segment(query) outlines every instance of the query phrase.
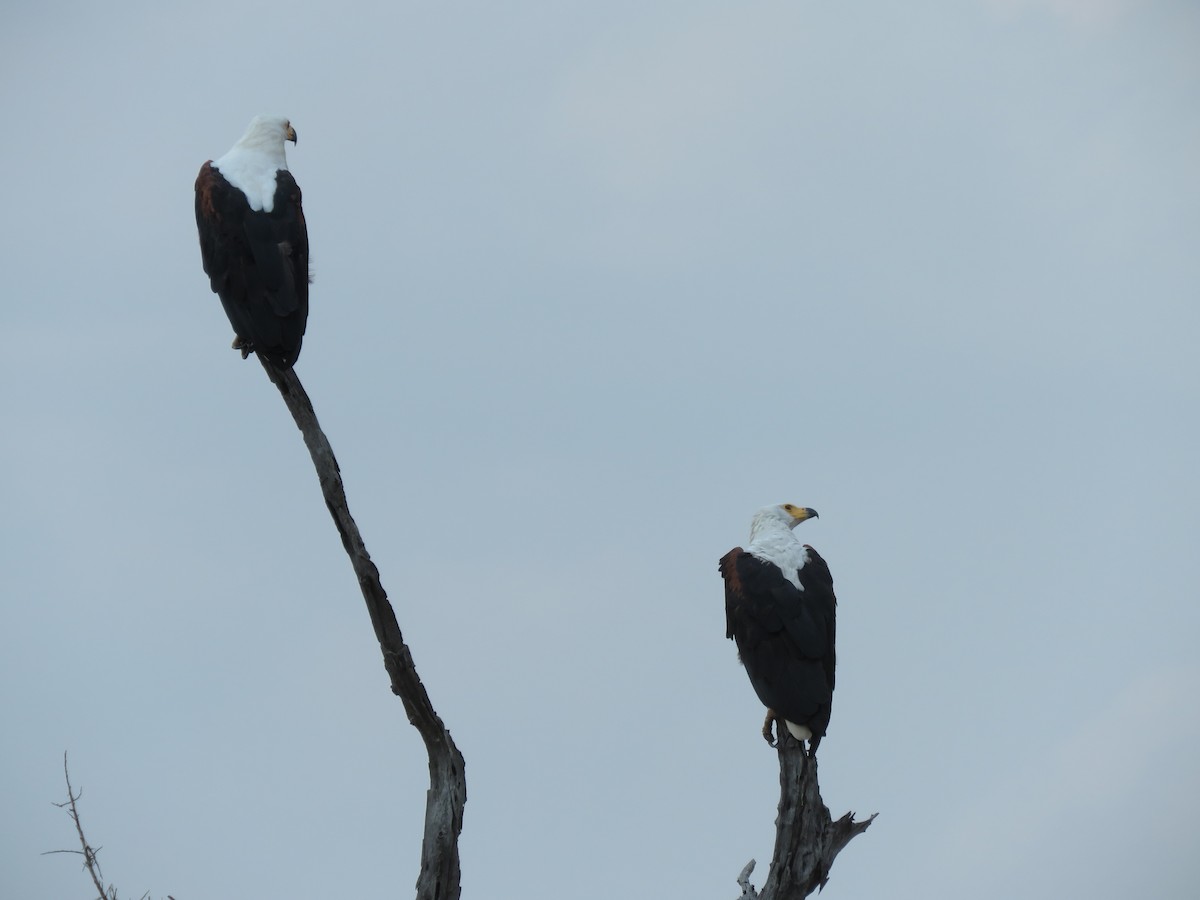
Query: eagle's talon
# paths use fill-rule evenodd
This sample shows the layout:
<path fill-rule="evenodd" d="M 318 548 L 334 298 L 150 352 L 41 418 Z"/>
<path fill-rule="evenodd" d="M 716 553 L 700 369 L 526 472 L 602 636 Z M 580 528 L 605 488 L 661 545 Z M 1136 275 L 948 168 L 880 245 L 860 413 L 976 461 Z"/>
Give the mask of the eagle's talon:
<path fill-rule="evenodd" d="M 231 346 L 232 349 L 239 350 L 243 360 L 247 359 L 253 348 L 249 341 L 244 340 L 241 336 L 235 336 Z"/>
<path fill-rule="evenodd" d="M 773 710 L 768 710 L 762 728 L 762 736 L 772 748 L 777 747 L 777 741 L 775 737 L 774 728 L 776 721 L 776 716 Z"/>

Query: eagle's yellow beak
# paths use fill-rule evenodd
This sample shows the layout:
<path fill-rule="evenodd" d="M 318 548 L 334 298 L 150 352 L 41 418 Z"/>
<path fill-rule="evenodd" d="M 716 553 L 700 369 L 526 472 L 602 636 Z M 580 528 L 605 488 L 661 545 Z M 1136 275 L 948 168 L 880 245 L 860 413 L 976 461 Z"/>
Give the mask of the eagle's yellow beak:
<path fill-rule="evenodd" d="M 815 518 L 819 517 L 817 511 L 811 508 L 803 507 L 799 507 L 787 503 L 784 507 L 793 518 L 799 523 L 811 518 Z"/>
<path fill-rule="evenodd" d="M 293 144 L 297 144 L 297 133 L 295 129 L 289 124 L 287 128 L 286 140 L 293 142 Z"/>

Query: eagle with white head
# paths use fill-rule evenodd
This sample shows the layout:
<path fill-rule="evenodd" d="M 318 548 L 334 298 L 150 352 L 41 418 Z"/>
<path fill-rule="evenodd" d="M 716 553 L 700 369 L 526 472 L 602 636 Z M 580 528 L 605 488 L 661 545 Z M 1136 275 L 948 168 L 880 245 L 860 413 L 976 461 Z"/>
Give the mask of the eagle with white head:
<path fill-rule="evenodd" d="M 213 292 L 218 295 L 236 335 L 233 346 L 246 358 L 253 351 L 280 367 L 291 368 L 299 356 L 308 316 L 309 248 L 300 189 L 286 166 L 285 141 L 297 142 L 297 133 L 287 118 L 261 115 L 253 119 L 245 133 L 223 157 L 203 164 L 195 185 L 195 208 L 203 265 Z"/>
<path fill-rule="evenodd" d="M 828 566 L 811 546 L 799 543 L 792 530 L 801 522 L 818 517 L 815 509 L 786 504 L 761 508 L 752 518 L 749 547 L 736 547 L 720 559 L 719 567 L 726 588 L 727 637 L 733 639 L 755 692 L 768 711 L 762 735 L 774 745 L 773 724 L 780 720 L 796 740 L 809 742 L 808 754 L 813 757 L 829 723 L 835 677 L 836 599 Z"/>

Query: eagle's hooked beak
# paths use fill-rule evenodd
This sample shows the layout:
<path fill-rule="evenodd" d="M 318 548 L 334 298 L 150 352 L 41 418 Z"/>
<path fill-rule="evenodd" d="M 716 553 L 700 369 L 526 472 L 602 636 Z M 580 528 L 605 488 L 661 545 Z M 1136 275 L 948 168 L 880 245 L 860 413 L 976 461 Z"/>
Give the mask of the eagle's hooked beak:
<path fill-rule="evenodd" d="M 294 145 L 298 144 L 297 135 L 297 131 L 289 124 L 287 128 L 286 140 L 291 141 Z"/>
<path fill-rule="evenodd" d="M 817 511 L 811 508 L 803 507 L 805 508 L 792 507 L 788 510 L 795 520 L 797 524 L 806 520 L 819 517 Z"/>

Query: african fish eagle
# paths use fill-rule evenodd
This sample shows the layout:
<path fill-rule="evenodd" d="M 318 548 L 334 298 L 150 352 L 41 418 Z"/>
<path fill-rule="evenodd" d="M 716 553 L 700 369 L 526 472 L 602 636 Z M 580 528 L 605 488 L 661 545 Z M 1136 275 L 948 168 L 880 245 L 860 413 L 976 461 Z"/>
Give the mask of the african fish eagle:
<path fill-rule="evenodd" d="M 835 633 L 836 601 L 829 567 L 811 546 L 800 543 L 791 529 L 805 520 L 818 517 L 815 510 L 785 503 L 760 509 L 752 518 L 749 547 L 736 547 L 720 559 L 719 568 L 725 584 L 728 639 L 732 638 L 758 698 L 769 709 L 762 734 L 773 745 L 772 724 L 781 720 L 795 739 L 809 742 L 809 755 L 813 757 L 829 723 L 835 678 Z"/>
<path fill-rule="evenodd" d="M 195 184 L 195 209 L 204 269 L 236 334 L 233 348 L 241 350 L 244 359 L 253 351 L 281 367 L 291 367 L 299 356 L 308 313 L 309 248 L 300 189 L 286 166 L 285 141 L 297 142 L 297 133 L 286 118 L 261 115 L 252 120 L 245 133 L 225 155 L 202 166 Z"/>

